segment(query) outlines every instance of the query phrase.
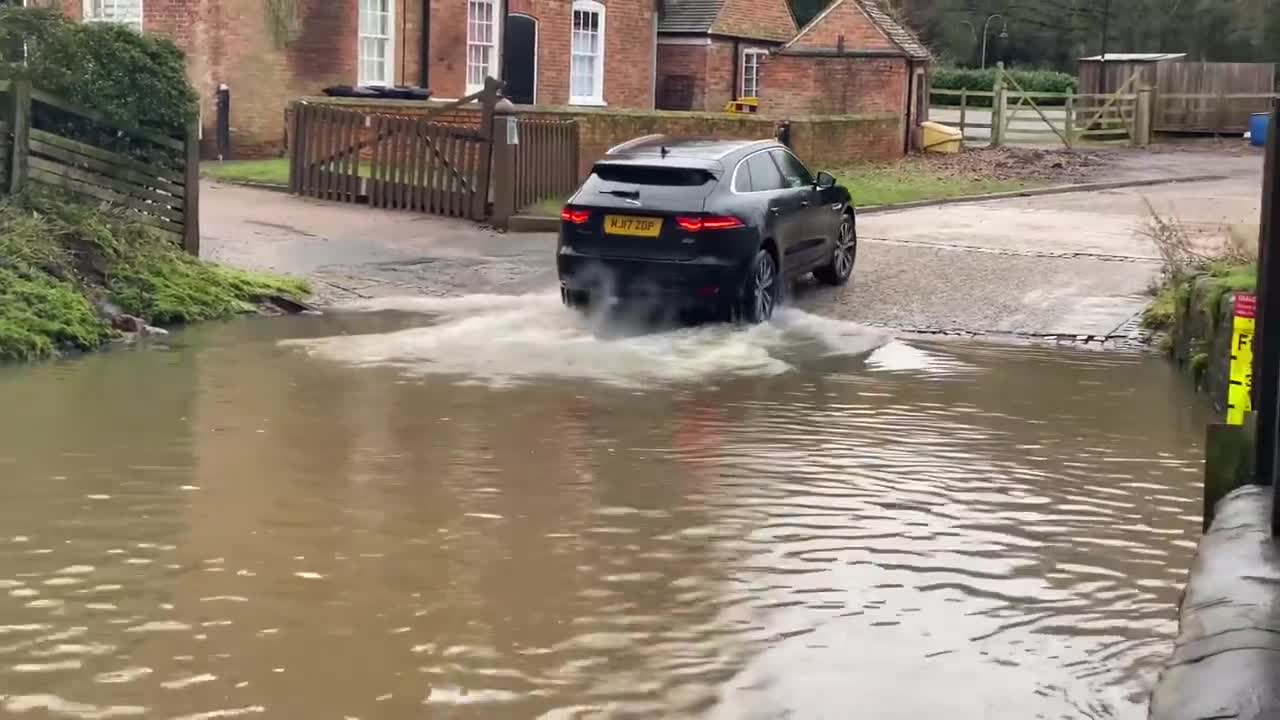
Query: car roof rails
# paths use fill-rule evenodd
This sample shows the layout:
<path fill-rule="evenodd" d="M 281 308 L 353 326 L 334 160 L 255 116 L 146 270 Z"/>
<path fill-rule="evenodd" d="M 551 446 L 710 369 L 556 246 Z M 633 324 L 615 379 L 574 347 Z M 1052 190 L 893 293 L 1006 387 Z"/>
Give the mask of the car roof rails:
<path fill-rule="evenodd" d="M 606 151 L 606 155 L 610 155 L 618 153 L 640 145 L 646 144 L 665 137 L 663 134 L 651 134 L 632 139 L 611 147 Z"/>

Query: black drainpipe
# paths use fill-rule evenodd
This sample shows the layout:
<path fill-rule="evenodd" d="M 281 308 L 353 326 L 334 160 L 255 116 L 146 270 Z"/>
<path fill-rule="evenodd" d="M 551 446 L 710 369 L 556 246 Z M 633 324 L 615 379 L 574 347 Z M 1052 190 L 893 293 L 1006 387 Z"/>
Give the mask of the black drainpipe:
<path fill-rule="evenodd" d="M 740 39 L 735 38 L 734 43 L 734 51 L 732 81 L 733 85 L 732 90 L 732 97 L 735 101 L 740 99 L 739 89 L 740 87 L 741 58 Z"/>
<path fill-rule="evenodd" d="M 431 0 L 422 0 L 422 36 L 420 44 L 420 85 L 424 88 L 430 88 L 430 73 L 429 69 L 430 53 L 430 6 Z"/>

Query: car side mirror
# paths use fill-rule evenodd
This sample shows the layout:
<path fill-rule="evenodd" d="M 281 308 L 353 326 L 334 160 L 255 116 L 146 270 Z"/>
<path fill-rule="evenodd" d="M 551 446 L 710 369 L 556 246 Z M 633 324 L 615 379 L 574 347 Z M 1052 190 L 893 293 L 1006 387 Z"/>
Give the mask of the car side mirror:
<path fill-rule="evenodd" d="M 834 187 L 836 183 L 835 179 L 829 172 L 821 171 L 816 174 L 815 186 L 819 189 L 828 189 Z"/>

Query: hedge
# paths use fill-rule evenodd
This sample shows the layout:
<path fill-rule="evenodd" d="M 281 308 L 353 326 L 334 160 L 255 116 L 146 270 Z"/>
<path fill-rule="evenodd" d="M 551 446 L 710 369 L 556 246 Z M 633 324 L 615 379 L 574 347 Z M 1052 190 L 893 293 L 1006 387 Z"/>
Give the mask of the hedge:
<path fill-rule="evenodd" d="M 184 53 L 169 40 L 153 35 L 142 35 L 126 27 L 107 23 L 73 23 L 55 10 L 0 6 L 0 77 L 26 77 L 43 90 L 95 110 L 116 123 L 156 130 L 172 136 L 181 136 L 198 112 L 196 94 L 187 77 Z"/>
<path fill-rule="evenodd" d="M 991 92 L 996 78 L 997 69 L 937 68 L 932 75 L 932 85 L 933 89 Z M 1072 93 L 1077 91 L 1078 85 L 1077 78 L 1069 74 L 1047 70 L 1011 70 L 1007 72 L 1025 92 Z M 937 105 L 959 105 L 961 99 L 957 96 L 945 95 L 934 95 L 930 103 Z M 968 99 L 968 105 L 988 107 L 992 104 L 990 97 L 973 97 Z M 1034 98 L 1037 105 L 1063 105 L 1065 100 L 1054 98 Z M 1014 90 L 1012 83 L 1007 83 L 1008 89 Z"/>

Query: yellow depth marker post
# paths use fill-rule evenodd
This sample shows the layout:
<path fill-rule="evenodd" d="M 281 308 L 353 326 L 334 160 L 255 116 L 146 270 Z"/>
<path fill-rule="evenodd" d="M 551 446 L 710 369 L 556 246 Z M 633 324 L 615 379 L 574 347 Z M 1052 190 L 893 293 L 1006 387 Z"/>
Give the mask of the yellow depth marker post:
<path fill-rule="evenodd" d="M 1235 299 L 1230 374 L 1226 421 L 1230 425 L 1243 425 L 1246 414 L 1252 411 L 1252 391 L 1253 347 L 1256 319 L 1256 296 L 1249 294 L 1237 294 Z"/>

